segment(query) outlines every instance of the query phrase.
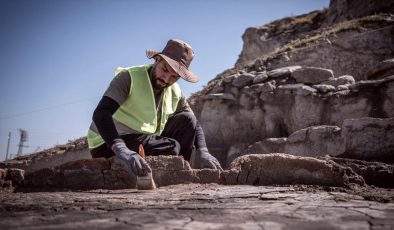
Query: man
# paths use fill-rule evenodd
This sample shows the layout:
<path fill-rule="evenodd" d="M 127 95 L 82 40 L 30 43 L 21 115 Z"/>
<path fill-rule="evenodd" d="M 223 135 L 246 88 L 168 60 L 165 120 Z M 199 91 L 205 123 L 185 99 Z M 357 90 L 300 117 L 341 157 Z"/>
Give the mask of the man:
<path fill-rule="evenodd" d="M 93 121 L 87 135 L 89 148 L 93 158 L 102 157 L 108 158 L 115 155 L 137 176 L 145 175 L 152 170 L 147 162 L 137 154 L 139 144 L 143 145 L 146 155 L 157 155 L 162 154 L 181 155 L 192 164 L 193 168 L 210 168 L 222 170 L 219 162 L 208 151 L 202 129 L 176 82 L 180 78 L 193 83 L 198 81 L 198 77 L 188 69 L 194 56 L 194 52 L 190 45 L 178 39 L 170 39 L 162 52 L 147 50 L 146 54 L 148 58 L 155 58 L 155 64 L 138 66 L 118 70 L 115 77 L 104 94 L 93 114 Z"/>

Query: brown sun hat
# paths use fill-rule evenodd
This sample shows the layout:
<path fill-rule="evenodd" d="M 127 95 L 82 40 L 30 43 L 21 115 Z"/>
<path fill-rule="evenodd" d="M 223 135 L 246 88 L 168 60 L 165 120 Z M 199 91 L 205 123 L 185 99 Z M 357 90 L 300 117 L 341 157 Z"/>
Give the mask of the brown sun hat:
<path fill-rule="evenodd" d="M 193 73 L 188 69 L 194 57 L 194 52 L 191 46 L 185 42 L 178 39 L 170 39 L 165 47 L 162 52 L 159 52 L 150 50 L 146 50 L 146 54 L 149 59 L 154 57 L 157 55 L 161 56 L 172 68 L 181 77 L 187 81 L 194 83 L 198 81 L 198 76 Z"/>

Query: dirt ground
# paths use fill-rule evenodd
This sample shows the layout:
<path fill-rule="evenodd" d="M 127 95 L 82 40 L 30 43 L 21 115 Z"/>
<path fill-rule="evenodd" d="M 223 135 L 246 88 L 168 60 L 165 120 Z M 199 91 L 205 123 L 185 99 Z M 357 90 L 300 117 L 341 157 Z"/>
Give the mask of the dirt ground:
<path fill-rule="evenodd" d="M 0 193 L 0 229 L 106 229 L 110 228 L 117 229 L 394 229 L 394 191 L 389 189 L 367 188 L 357 189 L 350 193 L 342 188 L 325 188 L 313 186 L 252 186 L 244 185 L 228 186 L 213 184 L 183 184 L 163 187 L 153 191 L 138 191 L 134 189 L 118 190 L 100 190 L 49 192 L 32 192 Z"/>

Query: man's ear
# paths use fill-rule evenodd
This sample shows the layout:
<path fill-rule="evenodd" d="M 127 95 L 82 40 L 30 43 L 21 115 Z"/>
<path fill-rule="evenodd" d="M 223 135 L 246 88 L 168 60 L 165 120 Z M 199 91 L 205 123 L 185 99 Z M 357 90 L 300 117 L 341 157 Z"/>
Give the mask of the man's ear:
<path fill-rule="evenodd" d="M 158 55 L 157 55 L 153 57 L 155 61 L 155 65 L 156 64 L 159 62 L 161 61 L 159 60 L 163 59 Z"/>

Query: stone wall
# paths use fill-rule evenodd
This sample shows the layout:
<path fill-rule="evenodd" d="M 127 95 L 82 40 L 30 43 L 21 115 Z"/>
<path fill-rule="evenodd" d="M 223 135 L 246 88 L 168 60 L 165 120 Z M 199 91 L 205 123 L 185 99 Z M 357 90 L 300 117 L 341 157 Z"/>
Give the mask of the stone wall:
<path fill-rule="evenodd" d="M 264 72 L 239 73 L 228 77 L 221 81 L 207 95 L 201 96 L 195 103 L 199 105 L 193 109 L 201 122 L 205 132 L 208 146 L 222 162 L 225 162 L 226 154 L 230 147 L 237 143 L 246 143 L 250 144 L 270 138 L 287 137 L 294 132 L 311 126 L 324 125 L 341 127 L 345 119 L 368 117 L 389 118 L 394 116 L 393 92 L 394 88 L 394 77 L 387 77 L 382 79 L 356 82 L 351 76 L 339 76 L 335 77 L 332 71 L 325 69 L 294 66 Z M 328 153 L 337 152 L 337 148 L 333 148 L 327 145 Z M 335 141 L 331 146 L 335 146 Z"/>

